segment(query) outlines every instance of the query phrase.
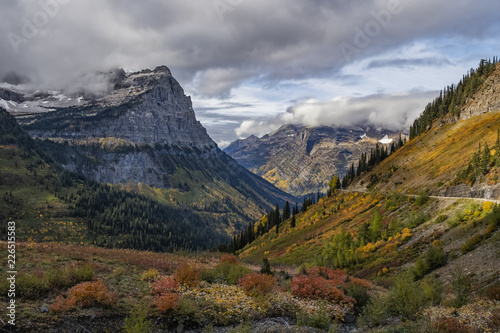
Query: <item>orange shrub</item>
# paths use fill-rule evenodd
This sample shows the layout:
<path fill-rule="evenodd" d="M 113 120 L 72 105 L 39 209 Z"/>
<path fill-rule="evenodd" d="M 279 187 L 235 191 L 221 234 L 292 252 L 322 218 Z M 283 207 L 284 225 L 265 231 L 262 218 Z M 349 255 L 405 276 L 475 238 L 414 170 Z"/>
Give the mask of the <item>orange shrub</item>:
<path fill-rule="evenodd" d="M 324 299 L 340 303 L 355 303 L 354 299 L 346 296 L 341 290 L 336 287 L 335 281 L 326 279 L 322 277 L 308 276 L 302 275 L 293 278 L 292 281 L 291 286 L 293 294 L 298 297 L 312 299 Z"/>
<path fill-rule="evenodd" d="M 77 285 L 73 287 L 69 290 L 69 299 L 75 302 L 75 304 L 81 307 L 90 307 L 98 304 L 103 305 L 107 305 L 109 306 L 117 302 L 117 295 L 114 293 L 109 291 L 102 281 L 103 280 L 99 280 L 95 282 L 84 282 Z"/>
<path fill-rule="evenodd" d="M 151 286 L 152 287 L 152 291 L 154 295 L 160 295 L 166 293 L 173 293 L 177 292 L 178 284 L 172 277 L 162 276 L 160 276 L 155 279 Z"/>
<path fill-rule="evenodd" d="M 164 313 L 170 310 L 175 309 L 179 301 L 179 295 L 176 293 L 164 293 L 159 296 L 155 296 L 155 304 L 160 312 Z"/>
<path fill-rule="evenodd" d="M 174 275 L 174 279 L 180 284 L 192 287 L 198 284 L 199 278 L 199 270 L 195 267 L 191 265 L 187 264 L 184 264 L 178 268 L 175 272 Z"/>
<path fill-rule="evenodd" d="M 235 265 L 239 263 L 239 261 L 238 257 L 234 255 L 224 254 L 223 254 L 220 259 L 220 262 L 223 263 L 228 263 L 235 264 Z"/>
<path fill-rule="evenodd" d="M 273 276 L 266 274 L 255 273 L 251 273 L 240 279 L 239 278 L 239 283 L 242 288 L 248 295 L 252 296 L 263 295 L 272 291 L 277 287 L 276 280 Z"/>
<path fill-rule="evenodd" d="M 75 303 L 74 299 L 68 299 L 63 296 L 64 295 L 60 295 L 58 296 L 57 296 L 55 301 L 50 305 L 49 309 L 54 312 L 56 313 L 60 313 L 69 311 L 75 304 Z"/>

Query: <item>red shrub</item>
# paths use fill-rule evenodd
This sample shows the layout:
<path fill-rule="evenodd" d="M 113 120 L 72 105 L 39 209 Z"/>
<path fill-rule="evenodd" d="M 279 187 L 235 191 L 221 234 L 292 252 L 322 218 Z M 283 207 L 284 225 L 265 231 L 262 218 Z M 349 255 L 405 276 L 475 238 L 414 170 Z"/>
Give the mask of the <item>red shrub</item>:
<path fill-rule="evenodd" d="M 199 280 L 199 270 L 195 267 L 191 265 L 187 264 L 184 264 L 178 268 L 175 272 L 174 275 L 174 279 L 179 283 L 191 287 L 197 285 Z"/>
<path fill-rule="evenodd" d="M 179 295 L 176 293 L 163 293 L 162 295 L 158 296 L 155 297 L 155 304 L 160 312 L 164 313 L 175 308 L 177 306 L 179 299 Z"/>
<path fill-rule="evenodd" d="M 263 295 L 270 292 L 277 287 L 276 280 L 273 276 L 266 274 L 255 273 L 251 273 L 240 279 L 239 278 L 239 283 L 243 290 L 249 295 L 254 296 L 259 295 Z"/>
<path fill-rule="evenodd" d="M 173 293 L 177 292 L 178 284 L 172 277 L 163 276 L 159 276 L 161 277 L 156 278 L 152 284 L 152 289 L 153 295 L 160 295 L 166 293 Z"/>
<path fill-rule="evenodd" d="M 342 270 L 338 269 L 335 270 L 324 267 L 314 267 L 307 270 L 307 275 L 313 277 L 320 277 L 333 282 L 336 286 L 340 286 L 346 282 L 348 276 L 346 272 Z"/>
<path fill-rule="evenodd" d="M 234 255 L 224 254 L 223 254 L 220 259 L 220 262 L 223 263 L 228 263 L 235 264 L 235 265 L 239 263 L 239 261 L 238 257 Z"/>
<path fill-rule="evenodd" d="M 324 299 L 336 302 L 356 302 L 350 297 L 346 297 L 344 293 L 338 288 L 336 282 L 333 280 L 328 280 L 322 277 L 310 276 L 301 275 L 293 278 L 291 285 L 292 291 L 295 296 L 303 298 L 316 299 Z"/>
<path fill-rule="evenodd" d="M 372 287 L 372 283 L 370 281 L 363 279 L 353 277 L 349 277 L 349 282 L 362 287 L 366 288 L 370 288 Z"/>

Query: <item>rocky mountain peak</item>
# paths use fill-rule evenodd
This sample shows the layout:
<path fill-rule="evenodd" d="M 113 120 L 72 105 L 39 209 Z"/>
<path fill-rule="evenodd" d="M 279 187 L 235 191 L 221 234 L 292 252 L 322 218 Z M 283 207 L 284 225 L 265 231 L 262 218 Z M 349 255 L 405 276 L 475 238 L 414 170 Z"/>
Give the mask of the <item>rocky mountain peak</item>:
<path fill-rule="evenodd" d="M 101 138 L 113 138 L 122 139 L 131 144 L 167 145 L 196 147 L 202 149 L 216 149 L 216 144 L 208 135 L 205 128 L 197 121 L 190 97 L 186 96 L 183 89 L 166 66 L 160 66 L 152 70 L 148 69 L 128 74 L 122 69 L 97 74 L 99 80 L 106 80 L 112 89 L 99 98 L 86 100 L 83 96 L 76 98 L 69 98 L 61 92 L 47 92 L 44 98 L 33 99 L 32 104 L 37 103 L 38 109 L 28 107 L 19 94 L 2 91 L 1 97 L 10 110 L 34 137 L 55 138 L 66 140 L 82 139 L 95 141 Z M 69 105 L 66 100 L 73 100 Z"/>

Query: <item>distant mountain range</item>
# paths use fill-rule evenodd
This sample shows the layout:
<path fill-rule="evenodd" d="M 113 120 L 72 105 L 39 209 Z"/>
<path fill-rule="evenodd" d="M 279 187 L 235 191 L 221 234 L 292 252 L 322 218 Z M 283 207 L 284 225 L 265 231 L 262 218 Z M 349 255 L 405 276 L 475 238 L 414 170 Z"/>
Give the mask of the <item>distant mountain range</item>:
<path fill-rule="evenodd" d="M 326 192 L 328 182 L 334 174 L 345 175 L 352 163 L 357 162 L 362 153 L 368 152 L 378 143 L 388 145 L 399 134 L 394 131 L 357 126 L 345 127 L 331 127 L 327 126 L 315 127 L 309 127 L 298 125 L 284 125 L 276 131 L 260 138 L 253 136 L 243 140 L 237 140 L 227 147 L 224 151 L 249 170 L 262 177 L 284 191 L 297 196 L 301 196 L 318 191 Z"/>

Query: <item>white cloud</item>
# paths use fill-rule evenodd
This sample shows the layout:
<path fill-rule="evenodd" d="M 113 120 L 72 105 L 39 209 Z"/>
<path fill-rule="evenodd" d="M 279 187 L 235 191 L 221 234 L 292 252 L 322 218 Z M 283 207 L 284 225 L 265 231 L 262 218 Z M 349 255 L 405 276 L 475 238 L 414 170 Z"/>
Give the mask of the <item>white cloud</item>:
<path fill-rule="evenodd" d="M 291 107 L 286 114 L 281 117 L 284 123 L 297 124 L 316 127 L 324 125 L 333 126 L 369 125 L 394 130 L 399 130 L 409 127 L 413 121 L 423 110 L 425 106 L 436 94 L 436 92 L 421 92 L 415 93 L 411 93 L 384 95 L 374 95 L 366 97 L 357 98 L 347 97 L 337 97 L 329 101 L 310 100 L 306 102 Z"/>
<path fill-rule="evenodd" d="M 259 137 L 269 133 L 279 128 L 280 124 L 275 121 L 263 120 L 261 121 L 257 120 L 244 120 L 238 128 L 235 129 L 236 135 L 240 138 L 245 138 L 251 135 L 255 135 Z"/>

